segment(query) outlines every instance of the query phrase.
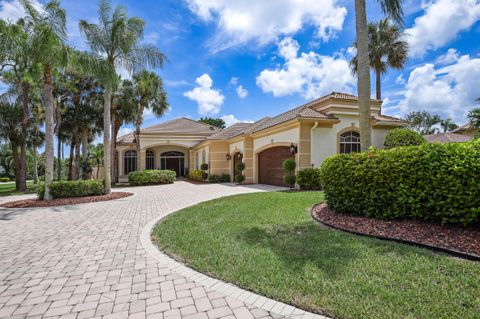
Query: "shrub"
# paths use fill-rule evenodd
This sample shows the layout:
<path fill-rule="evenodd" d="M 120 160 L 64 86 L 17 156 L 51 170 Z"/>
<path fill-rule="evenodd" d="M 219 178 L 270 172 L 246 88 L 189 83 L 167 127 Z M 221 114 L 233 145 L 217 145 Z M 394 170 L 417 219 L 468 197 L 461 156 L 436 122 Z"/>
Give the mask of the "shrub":
<path fill-rule="evenodd" d="M 290 188 L 293 188 L 295 184 L 296 180 L 295 173 L 296 163 L 294 159 L 290 158 L 283 161 L 282 166 L 286 173 L 283 177 L 284 182 L 289 185 L 290 185 Z"/>
<path fill-rule="evenodd" d="M 174 182 L 176 178 L 176 175 L 175 171 L 167 170 L 144 170 L 142 171 L 133 171 L 128 174 L 129 184 L 135 186 L 145 185 L 166 184 L 170 184 Z"/>
<path fill-rule="evenodd" d="M 285 160 L 284 160 L 282 165 L 284 170 L 288 172 L 290 172 L 294 171 L 296 167 L 296 163 L 294 159 L 290 158 Z"/>
<path fill-rule="evenodd" d="M 301 170 L 297 174 L 297 176 L 296 181 L 302 190 L 321 190 L 320 169 L 318 168 L 309 168 Z"/>
<path fill-rule="evenodd" d="M 353 214 L 386 219 L 395 218 L 405 218 L 422 219 L 450 223 L 474 224 L 479 221 L 480 211 L 480 187 L 478 187 L 478 178 L 480 174 L 480 140 L 467 143 L 427 144 L 354 154 L 342 154 L 326 159 L 321 168 L 321 179 L 328 205 L 335 211 L 340 213 Z"/>
<path fill-rule="evenodd" d="M 420 134 L 412 130 L 404 128 L 395 129 L 387 133 L 385 137 L 384 146 L 387 149 L 404 146 L 411 146 L 420 145 L 426 143 L 425 138 Z"/>
<path fill-rule="evenodd" d="M 10 179 L 7 177 L 0 177 L 0 182 L 5 183 L 5 182 L 9 182 Z"/>
<path fill-rule="evenodd" d="M 295 184 L 296 180 L 296 176 L 294 175 L 286 175 L 282 177 L 284 182 L 292 187 Z"/>
<path fill-rule="evenodd" d="M 211 183 L 220 183 L 220 176 L 218 175 L 209 175 L 208 178 L 208 182 Z"/>
<path fill-rule="evenodd" d="M 201 170 L 206 171 L 207 171 L 209 167 L 207 163 L 202 163 L 200 167 Z"/>
<path fill-rule="evenodd" d="M 55 181 L 50 184 L 50 191 L 53 198 L 67 198 L 72 197 L 93 196 L 104 195 L 104 180 L 85 180 L 69 181 L 63 180 L 61 181 Z M 40 183 L 37 189 L 37 194 L 39 199 L 43 199 L 45 191 L 45 183 Z"/>
<path fill-rule="evenodd" d="M 203 180 L 202 173 L 203 175 L 203 171 L 201 170 L 192 170 L 188 175 L 188 179 L 194 181 L 201 181 Z"/>
<path fill-rule="evenodd" d="M 232 180 L 230 180 L 230 175 L 228 174 L 223 173 L 225 174 L 221 174 L 219 178 L 221 184 L 222 183 L 228 183 Z"/>
<path fill-rule="evenodd" d="M 228 174 L 222 174 L 220 175 L 209 175 L 208 178 L 208 182 L 211 183 L 226 183 L 230 182 L 230 175 Z"/>
<path fill-rule="evenodd" d="M 202 179 L 203 181 L 207 180 L 207 179 L 209 175 L 207 172 L 203 171 L 202 172 Z"/>
<path fill-rule="evenodd" d="M 245 168 L 245 163 L 241 162 L 237 164 L 235 168 L 237 170 L 235 171 L 242 172 Z"/>
<path fill-rule="evenodd" d="M 235 181 L 239 184 L 243 183 L 245 179 L 245 177 L 241 174 L 239 174 L 235 176 Z"/>

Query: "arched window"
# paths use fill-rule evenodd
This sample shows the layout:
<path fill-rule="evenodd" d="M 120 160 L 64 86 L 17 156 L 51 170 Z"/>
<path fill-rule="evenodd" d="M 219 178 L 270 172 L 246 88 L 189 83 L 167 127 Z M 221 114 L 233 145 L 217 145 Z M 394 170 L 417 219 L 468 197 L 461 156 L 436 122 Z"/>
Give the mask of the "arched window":
<path fill-rule="evenodd" d="M 129 150 L 124 153 L 124 173 L 126 176 L 129 172 L 138 170 L 137 169 L 137 152 L 134 150 Z"/>
<path fill-rule="evenodd" d="M 361 148 L 360 147 L 360 135 L 358 132 L 352 131 L 348 131 L 343 133 L 340 135 L 340 153 L 347 153 L 360 152 Z"/>
<path fill-rule="evenodd" d="M 204 149 L 202 152 L 202 164 L 206 163 L 206 153 Z"/>
<path fill-rule="evenodd" d="M 160 161 L 161 169 L 164 170 L 171 170 L 175 171 L 177 176 L 184 176 L 185 174 L 185 157 L 184 153 L 177 151 L 170 151 L 162 153 L 161 153 L 160 157 Z"/>
<path fill-rule="evenodd" d="M 154 153 L 151 149 L 147 149 L 146 154 L 146 169 L 149 170 L 153 170 L 154 168 L 154 161 L 155 163 L 154 157 Z"/>

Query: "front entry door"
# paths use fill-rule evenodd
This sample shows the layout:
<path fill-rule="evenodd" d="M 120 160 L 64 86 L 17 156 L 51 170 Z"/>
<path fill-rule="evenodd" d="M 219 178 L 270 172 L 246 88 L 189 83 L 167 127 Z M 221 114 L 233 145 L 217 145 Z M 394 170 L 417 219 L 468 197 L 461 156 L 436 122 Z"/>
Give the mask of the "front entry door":
<path fill-rule="evenodd" d="M 185 161 L 184 154 L 180 152 L 176 152 L 171 151 L 173 152 L 166 152 L 162 153 L 160 158 L 161 162 L 161 166 L 160 164 L 162 170 L 171 170 L 176 172 L 176 177 L 180 177 L 185 175 Z"/>

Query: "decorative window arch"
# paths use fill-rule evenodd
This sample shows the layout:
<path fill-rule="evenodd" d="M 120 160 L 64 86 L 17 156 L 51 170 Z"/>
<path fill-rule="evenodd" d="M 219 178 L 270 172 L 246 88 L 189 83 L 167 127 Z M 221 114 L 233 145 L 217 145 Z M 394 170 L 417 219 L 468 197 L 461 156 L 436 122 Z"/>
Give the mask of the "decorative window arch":
<path fill-rule="evenodd" d="M 206 163 L 206 152 L 204 149 L 202 152 L 202 164 Z"/>
<path fill-rule="evenodd" d="M 339 147 L 340 145 L 339 152 L 342 153 L 352 153 L 359 152 L 361 151 L 360 142 L 360 135 L 357 131 L 349 130 L 351 131 L 347 131 L 340 134 Z"/>
<path fill-rule="evenodd" d="M 153 150 L 149 149 L 147 149 L 146 152 L 146 156 L 145 160 L 146 160 L 145 166 L 147 170 L 153 170 L 155 165 L 154 166 L 155 160 L 155 154 Z"/>
<path fill-rule="evenodd" d="M 129 150 L 124 153 L 124 174 L 127 175 L 128 175 L 129 172 L 136 171 L 137 169 L 137 152 L 134 150 Z"/>

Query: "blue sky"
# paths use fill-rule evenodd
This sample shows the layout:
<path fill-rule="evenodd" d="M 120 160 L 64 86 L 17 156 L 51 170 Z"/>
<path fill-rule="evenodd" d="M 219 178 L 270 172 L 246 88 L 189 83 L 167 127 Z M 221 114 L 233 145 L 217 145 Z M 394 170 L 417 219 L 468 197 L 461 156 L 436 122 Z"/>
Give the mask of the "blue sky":
<path fill-rule="evenodd" d="M 353 1 L 341 0 L 274 0 L 268 1 L 248 0 L 240 1 L 218 0 L 120 0 L 112 3 L 124 5 L 129 14 L 146 20 L 145 41 L 154 44 L 168 56 L 169 62 L 159 72 L 165 83 L 171 109 L 162 119 L 157 119 L 148 114 L 144 126 L 181 116 L 197 119 L 203 116 L 223 117 L 230 124 L 236 121 L 252 121 L 268 115 L 275 115 L 332 91 L 356 92 L 356 79 L 349 73 L 348 66 L 355 34 Z M 480 97 L 480 0 L 442 0 L 422 1 L 404 0 L 405 26 L 411 48 L 408 64 L 402 71 L 390 70 L 382 79 L 385 114 L 400 116 L 414 110 L 427 110 L 445 117 L 451 117 L 459 124 L 465 123 L 465 115 L 475 104 L 475 98 Z M 63 0 L 62 5 L 67 9 L 70 43 L 80 49 L 88 49 L 78 30 L 78 20 L 82 18 L 94 22 L 97 18 L 97 1 L 83 1 Z M 17 0 L 0 0 L 0 18 L 21 16 Z M 373 21 L 383 18 L 377 1 L 367 1 L 368 20 Z M 121 131 L 128 133 L 128 126 Z"/>

